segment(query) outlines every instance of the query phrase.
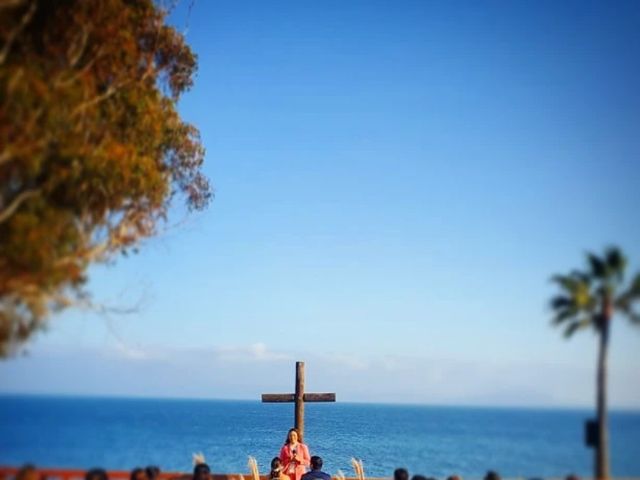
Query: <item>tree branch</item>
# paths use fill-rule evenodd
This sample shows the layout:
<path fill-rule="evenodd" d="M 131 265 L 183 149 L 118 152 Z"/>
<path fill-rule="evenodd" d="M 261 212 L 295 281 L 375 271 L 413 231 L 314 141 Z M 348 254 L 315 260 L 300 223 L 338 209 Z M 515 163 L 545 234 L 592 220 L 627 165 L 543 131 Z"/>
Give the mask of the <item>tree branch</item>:
<path fill-rule="evenodd" d="M 79 70 L 68 78 L 64 80 L 58 79 L 54 81 L 55 88 L 61 87 L 65 87 L 71 84 L 84 75 L 89 71 L 98 58 L 102 57 L 102 46 L 97 51 L 94 57 L 86 63 L 86 65 Z M 64 75 L 60 75 L 61 78 Z"/>
<path fill-rule="evenodd" d="M 26 190 L 22 192 L 14 198 L 7 208 L 0 212 L 0 224 L 4 222 L 10 218 L 12 214 L 16 211 L 23 202 L 32 197 L 36 196 L 40 194 L 40 189 L 33 189 L 29 190 Z"/>
<path fill-rule="evenodd" d="M 2 65 L 6 59 L 8 55 L 10 49 L 14 41 L 17 36 L 24 28 L 33 16 L 35 12 L 36 8 L 36 2 L 32 1 L 29 7 L 16 27 L 9 34 L 5 43 L 3 47 L 0 51 L 0 65 Z"/>
<path fill-rule="evenodd" d="M 86 101 L 79 105 L 75 108 L 71 115 L 75 116 L 90 107 L 107 99 L 116 93 L 121 88 L 130 82 L 124 82 L 117 86 L 112 85 L 102 94 L 95 97 L 90 100 Z"/>
<path fill-rule="evenodd" d="M 77 45 L 72 43 L 69 47 L 67 51 L 67 55 L 70 67 L 74 68 L 84 52 L 86 47 L 89 34 L 88 28 L 84 27 L 80 35 L 80 41 Z"/>

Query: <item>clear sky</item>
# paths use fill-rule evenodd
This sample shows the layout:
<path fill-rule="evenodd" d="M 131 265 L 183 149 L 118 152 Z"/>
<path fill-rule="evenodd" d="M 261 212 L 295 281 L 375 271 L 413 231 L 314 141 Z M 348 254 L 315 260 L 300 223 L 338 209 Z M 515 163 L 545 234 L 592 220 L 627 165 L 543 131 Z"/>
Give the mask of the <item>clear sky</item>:
<path fill-rule="evenodd" d="M 141 307 L 135 314 L 102 316 L 78 311 L 62 313 L 30 346 L 28 355 L 0 364 L 0 392 L 259 398 L 261 392 L 292 391 L 294 360 L 306 360 L 310 391 L 336 391 L 339 400 L 468 404 L 570 406 L 594 403 L 596 337 L 587 331 L 568 342 L 549 326 L 548 298 L 554 293 L 549 276 L 583 265 L 583 253 L 617 243 L 629 254 L 634 273 L 640 264 L 640 2 L 545 1 L 425 2 L 388 1 L 256 2 L 200 0 L 187 14 L 188 0 L 171 17 L 200 57 L 196 85 L 180 104 L 182 115 L 200 128 L 207 151 L 206 171 L 216 189 L 216 198 L 207 212 L 187 217 L 176 207 L 169 230 L 144 245 L 140 254 L 91 271 L 93 299 L 108 305 Z M 621 321 L 614 324 L 610 360 L 611 404 L 640 409 L 640 331 Z"/>

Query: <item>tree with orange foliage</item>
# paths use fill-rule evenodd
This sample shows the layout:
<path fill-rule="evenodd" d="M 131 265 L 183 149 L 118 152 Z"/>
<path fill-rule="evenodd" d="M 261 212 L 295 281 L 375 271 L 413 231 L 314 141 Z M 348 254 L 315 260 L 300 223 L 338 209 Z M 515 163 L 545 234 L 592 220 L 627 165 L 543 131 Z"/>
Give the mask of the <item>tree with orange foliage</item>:
<path fill-rule="evenodd" d="M 82 298 L 88 267 L 95 262 L 103 262 L 135 247 L 141 240 L 154 234 L 166 216 L 172 197 L 182 195 L 191 209 L 204 209 L 211 197 L 209 183 L 200 171 L 205 153 L 196 128 L 180 119 L 176 105 L 181 94 L 191 86 L 197 60 L 181 34 L 164 22 L 166 13 L 150 0 L 0 0 L 0 356 L 9 355 L 45 324 L 51 312 L 69 306 Z"/>

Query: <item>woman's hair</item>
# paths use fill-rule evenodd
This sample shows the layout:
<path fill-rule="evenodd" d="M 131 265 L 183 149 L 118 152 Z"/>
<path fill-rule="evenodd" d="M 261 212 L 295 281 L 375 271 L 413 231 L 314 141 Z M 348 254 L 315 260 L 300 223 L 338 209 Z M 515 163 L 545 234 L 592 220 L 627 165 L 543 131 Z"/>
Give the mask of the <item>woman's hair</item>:
<path fill-rule="evenodd" d="M 285 444 L 289 444 L 290 442 L 289 437 L 291 432 L 295 432 L 297 435 L 299 441 L 301 440 L 300 437 L 300 435 L 297 429 L 296 428 L 292 428 L 288 431 L 287 436 L 285 442 Z"/>
<path fill-rule="evenodd" d="M 281 467 L 281 462 L 279 458 L 280 457 L 274 457 L 271 462 L 270 480 L 271 479 L 275 479 L 280 477 Z"/>

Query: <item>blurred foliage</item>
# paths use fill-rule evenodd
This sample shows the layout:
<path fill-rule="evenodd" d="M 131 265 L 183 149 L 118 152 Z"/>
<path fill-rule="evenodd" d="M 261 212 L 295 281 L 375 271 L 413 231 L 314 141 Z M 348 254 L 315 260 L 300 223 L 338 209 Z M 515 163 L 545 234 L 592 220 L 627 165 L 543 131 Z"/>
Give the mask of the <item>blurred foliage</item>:
<path fill-rule="evenodd" d="M 635 304 L 640 302 L 640 273 L 636 274 L 626 286 L 624 284 L 627 259 L 620 249 L 611 246 L 600 256 L 588 252 L 586 258 L 588 267 L 584 270 L 575 270 L 565 275 L 555 275 L 552 279 L 562 292 L 551 299 L 550 305 L 554 313 L 552 325 L 564 327 L 564 336 L 570 337 L 579 330 L 590 327 L 600 334 L 608 326 L 615 313 L 625 317 L 633 324 L 640 324 L 640 313 L 634 309 Z"/>
<path fill-rule="evenodd" d="M 141 240 L 154 234 L 166 216 L 172 197 L 182 195 L 191 209 L 204 209 L 211 197 L 209 183 L 200 171 L 205 153 L 196 128 L 182 121 L 175 108 L 180 95 L 189 88 L 198 62 L 181 34 L 165 22 L 165 12 L 150 0 L 0 0 L 0 356 L 7 356 L 44 325 L 50 313 L 83 300 L 87 269 L 93 262 L 103 262 L 135 247 Z"/>

